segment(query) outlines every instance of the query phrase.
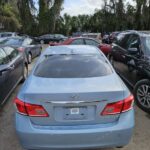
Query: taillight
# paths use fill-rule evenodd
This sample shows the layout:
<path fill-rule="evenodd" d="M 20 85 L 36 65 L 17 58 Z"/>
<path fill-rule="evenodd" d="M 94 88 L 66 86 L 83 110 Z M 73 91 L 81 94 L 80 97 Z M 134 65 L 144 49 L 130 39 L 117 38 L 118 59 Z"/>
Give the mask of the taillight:
<path fill-rule="evenodd" d="M 132 95 L 130 96 L 124 100 L 124 104 L 123 107 L 122 112 L 125 112 L 131 110 L 133 106 L 134 102 L 134 96 Z"/>
<path fill-rule="evenodd" d="M 101 115 L 111 115 L 120 114 L 120 113 L 128 111 L 132 109 L 134 101 L 134 98 L 132 94 L 131 96 L 130 96 L 123 100 L 118 102 L 107 104 L 103 111 L 102 111 Z"/>
<path fill-rule="evenodd" d="M 17 110 L 20 114 L 27 115 L 27 113 L 24 102 L 20 101 L 17 97 L 14 101 L 15 105 L 17 109 Z"/>
<path fill-rule="evenodd" d="M 17 98 L 14 100 L 14 104 L 15 103 L 18 113 L 29 116 L 34 117 L 47 117 L 49 116 L 45 109 L 44 110 L 43 106 L 39 105 L 31 104 L 23 102 Z"/>

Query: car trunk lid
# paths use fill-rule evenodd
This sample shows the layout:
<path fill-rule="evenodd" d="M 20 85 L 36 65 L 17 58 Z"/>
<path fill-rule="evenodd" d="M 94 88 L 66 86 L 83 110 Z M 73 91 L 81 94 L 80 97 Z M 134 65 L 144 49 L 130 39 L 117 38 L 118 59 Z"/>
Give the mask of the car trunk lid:
<path fill-rule="evenodd" d="M 101 116 L 101 113 L 106 105 L 120 100 L 123 100 L 124 96 L 122 83 L 118 81 L 120 81 L 118 76 L 114 73 L 114 74 L 106 76 L 95 78 L 86 78 L 82 79 L 78 78 L 74 79 L 52 79 L 36 77 L 30 78 L 27 82 L 28 86 L 25 86 L 24 94 L 25 102 L 30 103 L 42 105 L 50 116 L 46 118 L 42 117 L 30 117 L 32 122 L 37 125 L 43 125 L 47 126 L 52 125 L 56 125 L 60 126 L 67 125 L 103 124 L 108 123 L 112 123 L 118 120 L 119 116 L 118 114 L 109 116 Z"/>

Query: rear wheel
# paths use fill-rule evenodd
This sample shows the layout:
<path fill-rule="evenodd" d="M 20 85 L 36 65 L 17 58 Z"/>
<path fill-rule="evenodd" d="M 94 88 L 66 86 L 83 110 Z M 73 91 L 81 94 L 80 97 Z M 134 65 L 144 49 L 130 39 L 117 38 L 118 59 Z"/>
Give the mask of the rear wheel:
<path fill-rule="evenodd" d="M 32 56 L 30 52 L 28 55 L 28 63 L 31 64 L 32 62 Z"/>
<path fill-rule="evenodd" d="M 134 91 L 135 99 L 138 106 L 144 111 L 148 113 L 150 113 L 150 80 L 146 79 L 139 81 L 135 86 Z"/>
<path fill-rule="evenodd" d="M 26 63 L 24 66 L 23 73 L 22 77 L 23 75 L 23 77 L 21 81 L 22 84 L 26 79 L 28 75 L 28 65 Z"/>

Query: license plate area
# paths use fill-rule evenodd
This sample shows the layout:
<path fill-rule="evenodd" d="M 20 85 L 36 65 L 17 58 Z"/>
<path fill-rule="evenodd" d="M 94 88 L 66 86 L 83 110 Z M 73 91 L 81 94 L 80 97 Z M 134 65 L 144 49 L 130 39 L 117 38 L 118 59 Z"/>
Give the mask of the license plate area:
<path fill-rule="evenodd" d="M 63 116 L 64 120 L 82 120 L 87 119 L 87 113 L 88 115 L 87 111 L 87 107 L 64 107 L 63 112 Z"/>

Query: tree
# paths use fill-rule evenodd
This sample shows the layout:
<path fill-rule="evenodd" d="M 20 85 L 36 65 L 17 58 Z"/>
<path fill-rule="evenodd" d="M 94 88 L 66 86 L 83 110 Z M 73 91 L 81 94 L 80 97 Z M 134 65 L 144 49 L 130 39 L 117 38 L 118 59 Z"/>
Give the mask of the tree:
<path fill-rule="evenodd" d="M 0 24 L 4 26 L 4 30 L 11 31 L 16 31 L 20 29 L 21 28 L 21 24 L 20 24 L 16 10 L 8 3 L 3 3 L 5 2 L 1 0 L 0 3 Z"/>

